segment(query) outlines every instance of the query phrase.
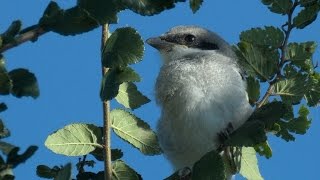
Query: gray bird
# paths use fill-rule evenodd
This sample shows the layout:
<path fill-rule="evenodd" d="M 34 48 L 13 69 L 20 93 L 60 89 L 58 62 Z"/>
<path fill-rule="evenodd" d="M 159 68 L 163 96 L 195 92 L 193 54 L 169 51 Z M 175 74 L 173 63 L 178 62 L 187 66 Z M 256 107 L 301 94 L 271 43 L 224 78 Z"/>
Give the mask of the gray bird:
<path fill-rule="evenodd" d="M 155 89 L 157 102 L 161 108 L 161 116 L 158 122 L 157 128 L 157 132 L 161 148 L 168 159 L 176 170 L 187 167 L 191 167 L 197 161 L 206 153 L 214 149 L 217 149 L 221 143 L 219 137 L 219 133 L 223 132 L 231 125 L 235 130 L 246 121 L 253 111 L 253 109 L 249 103 L 246 89 L 247 85 L 237 59 L 230 45 L 215 33 L 200 27 L 194 26 L 178 26 L 173 28 L 168 32 L 158 37 L 148 39 L 147 43 L 159 50 L 163 60 L 163 64 L 157 78 Z"/>

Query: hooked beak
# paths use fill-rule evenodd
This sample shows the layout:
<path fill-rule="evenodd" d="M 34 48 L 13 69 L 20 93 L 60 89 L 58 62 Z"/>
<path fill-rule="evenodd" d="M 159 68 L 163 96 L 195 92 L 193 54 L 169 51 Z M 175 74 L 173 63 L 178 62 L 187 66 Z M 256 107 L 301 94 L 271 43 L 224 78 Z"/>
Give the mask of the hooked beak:
<path fill-rule="evenodd" d="M 173 44 L 162 39 L 160 38 L 162 37 L 153 37 L 155 38 L 150 38 L 146 40 L 146 44 L 147 43 L 153 47 L 159 50 L 167 50 L 171 49 L 172 45 Z"/>

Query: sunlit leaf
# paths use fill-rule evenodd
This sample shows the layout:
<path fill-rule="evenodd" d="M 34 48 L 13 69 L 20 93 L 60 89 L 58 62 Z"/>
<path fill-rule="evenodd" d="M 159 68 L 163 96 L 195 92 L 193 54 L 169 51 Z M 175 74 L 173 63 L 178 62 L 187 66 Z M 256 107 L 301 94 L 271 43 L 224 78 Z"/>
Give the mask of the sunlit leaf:
<path fill-rule="evenodd" d="M 105 67 L 115 68 L 120 67 L 125 67 L 129 64 L 131 64 L 136 63 L 142 60 L 144 49 L 144 44 L 141 38 L 141 37 L 136 30 L 130 27 L 127 27 L 123 28 L 119 28 L 113 33 L 112 34 L 107 41 L 105 46 L 103 52 L 102 62 Z"/>
<path fill-rule="evenodd" d="M 293 21 L 293 25 L 296 27 L 300 29 L 302 29 L 309 25 L 310 24 L 314 21 L 315 21 L 320 10 L 320 4 L 318 3 L 316 3 L 311 6 L 308 6 L 301 10 L 296 17 L 294 17 Z"/>
<path fill-rule="evenodd" d="M 110 115 L 112 123 L 112 127 L 115 133 L 120 137 L 131 144 L 135 147 L 139 149 L 143 154 L 148 155 L 153 155 L 160 154 L 161 150 L 157 140 L 157 137 L 148 124 L 142 120 L 130 113 L 120 109 L 114 109 L 116 110 L 112 110 Z"/>
<path fill-rule="evenodd" d="M 249 180 L 263 180 L 259 170 L 258 163 L 255 150 L 251 147 L 243 147 L 242 150 L 241 163 L 240 172 L 239 172 L 241 175 Z"/>
<path fill-rule="evenodd" d="M 292 0 L 262 0 L 262 3 L 268 6 L 268 7 L 270 11 L 275 13 L 284 15 L 289 13 L 293 3 L 292 4 Z"/>
<path fill-rule="evenodd" d="M 37 98 L 39 95 L 39 89 L 36 77 L 35 76 L 35 75 L 26 69 L 18 68 L 20 69 L 15 69 L 11 71 L 8 73 L 10 78 L 12 82 L 13 88 L 12 86 L 11 92 L 13 95 L 19 98 L 23 96 L 30 96 L 34 98 Z"/>
<path fill-rule="evenodd" d="M 313 73 L 313 76 L 312 74 L 309 80 L 310 82 L 310 87 L 307 93 L 305 94 L 305 98 L 307 101 L 308 106 L 315 106 L 319 104 L 320 100 L 320 74 L 318 73 Z"/>
<path fill-rule="evenodd" d="M 141 176 L 134 170 L 122 161 L 120 160 L 116 160 L 116 161 L 112 163 L 112 180 L 142 180 Z"/>
<path fill-rule="evenodd" d="M 275 83 L 274 88 L 272 95 L 277 95 L 281 96 L 282 100 L 287 103 L 292 104 L 296 104 L 300 102 L 304 95 L 308 90 L 309 84 L 307 80 L 307 77 L 308 76 L 299 74 L 300 75 L 298 75 L 294 77 L 289 77 L 291 78 L 281 80 Z"/>
<path fill-rule="evenodd" d="M 221 180 L 226 178 L 225 168 L 223 160 L 221 156 L 218 152 L 214 151 L 211 151 L 203 156 L 200 160 L 195 163 L 192 170 L 192 179 L 201 180 Z"/>
<path fill-rule="evenodd" d="M 241 32 L 240 36 L 240 40 L 243 41 L 248 42 L 255 45 L 261 46 L 265 46 L 269 47 L 270 46 L 274 48 L 277 48 L 281 46 L 283 42 L 284 38 L 284 35 L 282 31 L 278 28 L 271 26 L 267 26 L 263 29 L 264 28 L 253 28 L 249 30 Z"/>
<path fill-rule="evenodd" d="M 254 77 L 258 77 L 261 81 L 265 81 L 272 78 L 275 74 L 277 70 L 277 65 L 279 57 L 279 54 L 277 50 L 272 50 L 264 48 L 260 48 L 249 43 L 245 42 L 240 42 L 237 46 L 236 53 L 239 59 L 239 63 L 243 66 L 247 73 L 248 74 Z"/>
<path fill-rule="evenodd" d="M 116 3 L 120 6 L 124 7 L 124 8 L 132 10 L 132 11 L 141 15 L 147 16 L 151 16 L 159 13 L 167 9 L 170 9 L 175 7 L 175 3 L 178 2 L 184 2 L 185 0 L 141 0 L 117 0 Z"/>
<path fill-rule="evenodd" d="M 127 108 L 134 109 L 135 109 L 146 103 L 150 102 L 150 100 L 140 92 L 137 90 L 137 86 L 133 83 L 122 83 L 119 88 L 119 90 L 118 94 L 115 98 L 118 102 Z"/>
<path fill-rule="evenodd" d="M 84 124 L 78 123 L 80 124 L 74 124 L 68 125 L 61 129 L 48 136 L 45 142 L 45 146 L 52 151 L 58 154 L 62 154 L 68 156 L 80 156 L 85 155 L 91 152 L 97 148 L 102 148 L 101 142 L 102 140 L 102 133 L 99 127 L 91 124 Z"/>

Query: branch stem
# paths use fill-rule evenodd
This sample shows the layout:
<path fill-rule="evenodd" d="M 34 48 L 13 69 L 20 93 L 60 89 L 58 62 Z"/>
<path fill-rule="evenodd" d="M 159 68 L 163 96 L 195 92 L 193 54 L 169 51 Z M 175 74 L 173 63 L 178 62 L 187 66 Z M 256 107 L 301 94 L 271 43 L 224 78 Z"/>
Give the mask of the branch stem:
<path fill-rule="evenodd" d="M 35 40 L 42 35 L 49 32 L 38 26 L 32 26 L 30 27 L 34 27 L 29 30 L 25 32 L 24 32 L 16 37 L 15 37 L 14 41 L 4 45 L 1 47 L 0 48 L 0 54 L 19 45 L 29 41 L 33 41 Z"/>
<path fill-rule="evenodd" d="M 104 139 L 104 162 L 105 180 L 111 180 L 112 178 L 111 156 L 111 149 L 110 145 L 111 140 L 110 135 L 111 137 L 111 131 L 110 110 L 110 102 L 108 101 L 104 101 L 103 104 L 103 119 Z M 101 53 L 103 53 L 103 50 L 105 45 L 108 38 L 108 34 L 109 26 L 110 25 L 106 24 L 102 26 L 102 30 L 101 49 Z M 107 72 L 108 70 L 109 69 L 102 66 L 102 73 L 103 77 Z"/>
<path fill-rule="evenodd" d="M 285 35 L 285 38 L 280 48 L 279 46 L 281 57 L 280 55 L 280 60 L 278 64 L 278 69 L 276 75 L 276 76 L 270 83 L 269 81 L 269 86 L 266 92 L 263 97 L 256 105 L 257 108 L 259 108 L 266 103 L 266 102 L 273 93 L 274 91 L 274 84 L 280 80 L 282 76 L 281 71 L 286 61 L 286 54 L 288 42 L 290 35 L 291 31 L 295 28 L 292 22 L 292 16 L 295 9 L 300 3 L 299 4 L 298 0 L 295 0 L 295 1 L 287 15 L 288 15 L 288 21 L 284 24 L 283 24 L 281 28 Z M 287 29 L 284 28 L 287 27 Z"/>

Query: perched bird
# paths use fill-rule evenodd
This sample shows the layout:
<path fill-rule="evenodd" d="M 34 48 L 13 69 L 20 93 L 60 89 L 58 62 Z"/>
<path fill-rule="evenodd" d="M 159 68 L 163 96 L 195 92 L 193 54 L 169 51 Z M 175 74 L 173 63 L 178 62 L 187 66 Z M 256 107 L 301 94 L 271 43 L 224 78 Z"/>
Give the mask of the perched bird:
<path fill-rule="evenodd" d="M 236 56 L 229 44 L 216 34 L 203 28 L 195 26 L 178 26 L 173 28 L 168 32 L 158 37 L 148 39 L 146 42 L 158 50 L 163 58 L 163 64 L 157 78 L 155 89 L 157 102 L 161 108 L 161 116 L 158 122 L 157 129 L 157 133 L 162 150 L 167 158 L 176 170 L 187 167 L 191 167 L 197 161 L 205 154 L 210 151 L 218 148 L 221 144 L 219 134 L 224 132 L 228 128 L 232 127 L 236 129 L 246 121 L 253 111 L 253 109 L 249 103 L 246 88 L 246 82 Z"/>

